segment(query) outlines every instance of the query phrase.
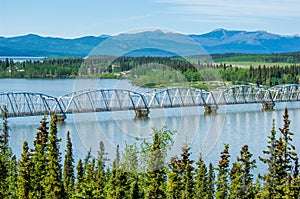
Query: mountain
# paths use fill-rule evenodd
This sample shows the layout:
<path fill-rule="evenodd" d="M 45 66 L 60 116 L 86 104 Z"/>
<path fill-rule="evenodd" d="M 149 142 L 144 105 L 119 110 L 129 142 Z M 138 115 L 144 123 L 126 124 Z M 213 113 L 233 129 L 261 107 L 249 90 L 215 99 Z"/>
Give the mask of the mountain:
<path fill-rule="evenodd" d="M 90 36 L 80 38 L 72 39 L 68 39 L 48 37 L 42 37 L 37 35 L 31 34 L 27 34 L 29 35 L 8 38 L 0 37 L 0 56 L 61 56 L 85 56 L 96 46 L 107 38 L 110 36 L 102 36 L 98 37 Z"/>
<path fill-rule="evenodd" d="M 236 53 L 242 53 L 261 54 L 274 53 L 295 52 L 300 51 L 300 36 L 286 36 L 269 33 L 265 31 L 241 31 L 233 30 L 217 29 L 205 34 L 194 35 L 187 35 L 169 32 L 165 32 L 158 30 L 127 34 L 122 34 L 115 36 L 104 35 L 98 36 L 89 36 L 73 39 L 69 39 L 49 37 L 43 37 L 33 34 L 29 34 L 24 36 L 10 37 L 0 37 L 0 56 L 74 56 L 101 55 L 127 55 L 140 56 L 145 55 L 152 56 L 160 56 L 187 55 L 208 53 L 211 54 Z"/>
<path fill-rule="evenodd" d="M 190 37 L 200 44 L 206 49 L 208 53 L 212 54 L 235 53 L 246 53 L 257 54 L 276 53 L 293 52 L 300 51 L 300 37 L 295 35 L 296 36 L 285 36 L 269 33 L 265 31 L 256 31 L 252 32 L 242 31 L 231 31 L 223 29 L 217 29 L 209 33 L 201 35 L 190 35 Z"/>

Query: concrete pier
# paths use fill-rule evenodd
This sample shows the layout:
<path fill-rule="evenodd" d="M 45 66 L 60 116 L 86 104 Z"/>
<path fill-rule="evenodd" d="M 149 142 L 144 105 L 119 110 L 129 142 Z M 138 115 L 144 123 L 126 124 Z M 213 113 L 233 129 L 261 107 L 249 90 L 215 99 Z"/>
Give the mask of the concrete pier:
<path fill-rule="evenodd" d="M 149 109 L 135 109 L 137 110 L 133 110 L 135 111 L 135 116 L 136 114 L 135 119 L 148 119 L 148 116 L 150 112 Z"/>
<path fill-rule="evenodd" d="M 211 105 L 213 106 L 204 106 L 205 112 L 203 113 L 208 114 L 215 114 L 218 108 L 219 107 L 215 106 Z"/>
<path fill-rule="evenodd" d="M 262 111 L 266 111 L 273 110 L 275 105 L 274 103 L 262 103 Z"/>

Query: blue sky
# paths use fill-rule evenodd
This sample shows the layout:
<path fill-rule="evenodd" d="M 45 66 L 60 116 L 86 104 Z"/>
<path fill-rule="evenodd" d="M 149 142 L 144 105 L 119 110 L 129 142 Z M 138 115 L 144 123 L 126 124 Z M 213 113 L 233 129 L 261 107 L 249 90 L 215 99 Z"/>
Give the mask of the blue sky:
<path fill-rule="evenodd" d="M 223 28 L 233 30 L 265 30 L 269 32 L 286 35 L 300 34 L 300 4 L 299 0 L 203 0 L 109 0 L 107 1 L 101 0 L 1 0 L 0 23 L 0 36 L 13 36 L 33 33 L 45 36 L 50 36 L 72 38 L 89 35 L 93 35 L 97 36 L 103 34 L 115 35 L 119 33 L 146 28 L 156 28 L 170 30 L 177 32 L 189 34 L 193 33 L 198 34 L 205 33 L 217 28 Z"/>

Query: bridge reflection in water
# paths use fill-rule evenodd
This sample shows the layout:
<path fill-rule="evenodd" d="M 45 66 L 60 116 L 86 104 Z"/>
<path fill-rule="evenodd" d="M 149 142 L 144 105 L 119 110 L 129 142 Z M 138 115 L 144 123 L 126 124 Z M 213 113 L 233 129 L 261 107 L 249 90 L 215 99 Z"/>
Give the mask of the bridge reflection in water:
<path fill-rule="evenodd" d="M 0 108 L 7 107 L 9 117 L 31 116 L 49 114 L 55 114 L 59 116 L 59 119 L 64 120 L 67 114 L 89 112 L 117 111 L 124 110 L 134 110 L 137 118 L 147 118 L 151 109 L 196 106 L 203 106 L 206 113 L 215 113 L 219 105 L 247 104 L 252 103 L 258 103 L 262 104 L 262 110 L 272 110 L 276 102 L 287 102 L 300 101 L 300 84 L 286 84 L 276 86 L 266 89 L 262 87 L 258 87 L 245 85 L 236 85 L 228 87 L 221 87 L 211 91 L 207 90 L 189 87 L 175 87 L 159 89 L 153 89 L 144 93 L 140 93 L 128 90 L 116 89 L 108 89 L 86 90 L 76 91 L 60 97 L 55 97 L 39 93 L 28 93 L 24 92 L 12 93 L 0 93 Z"/>

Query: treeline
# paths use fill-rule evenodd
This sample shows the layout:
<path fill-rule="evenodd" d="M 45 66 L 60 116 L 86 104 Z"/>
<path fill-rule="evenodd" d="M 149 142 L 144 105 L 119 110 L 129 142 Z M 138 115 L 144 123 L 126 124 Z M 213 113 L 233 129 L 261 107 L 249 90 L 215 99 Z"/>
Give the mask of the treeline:
<path fill-rule="evenodd" d="M 259 85 L 272 86 L 280 84 L 289 84 L 298 83 L 300 78 L 300 64 L 292 64 L 282 67 L 278 65 L 270 66 L 260 65 L 256 67 L 252 66 L 246 67 L 238 67 L 223 63 L 215 63 L 207 62 L 208 57 L 194 57 L 189 60 L 179 57 L 91 57 L 86 59 L 78 58 L 69 58 L 47 59 L 36 61 L 17 62 L 7 59 L 0 62 L 0 77 L 29 78 L 73 78 L 77 77 L 108 78 L 113 78 L 122 77 L 122 71 L 128 79 L 128 76 L 126 72 L 130 71 L 131 77 L 136 82 L 141 82 L 136 85 L 141 85 L 160 84 L 160 82 L 168 82 L 171 80 L 174 82 L 189 81 L 187 82 L 206 81 L 221 81 L 219 80 L 229 81 L 235 84 L 244 84 L 251 83 Z M 296 61 L 300 53 L 285 54 L 275 54 L 271 56 L 278 57 L 283 56 L 283 58 L 292 56 Z M 217 55 L 228 59 L 227 55 Z M 260 58 L 268 55 L 256 55 Z M 117 75 L 121 73 L 121 77 Z"/>
<path fill-rule="evenodd" d="M 264 54 L 239 54 L 235 53 L 221 54 L 213 54 L 209 56 L 215 61 L 218 62 L 257 62 L 276 63 L 287 63 L 291 64 L 296 63 L 300 63 L 300 52 L 293 52 L 289 53 L 284 53 Z"/>
<path fill-rule="evenodd" d="M 3 78 L 58 78 L 75 77 L 78 75 L 78 71 L 81 66 L 83 60 L 80 58 L 68 58 L 48 59 L 32 61 L 16 62 L 7 58 L 6 60 L 2 61 L 0 59 L 0 77 Z"/>
<path fill-rule="evenodd" d="M 98 155 L 95 159 L 89 152 L 84 159 L 79 159 L 75 166 L 72 144 L 68 131 L 66 137 L 66 146 L 63 164 L 59 145 L 61 141 L 57 136 L 56 115 L 52 116 L 50 123 L 50 129 L 48 129 L 48 122 L 43 117 L 34 141 L 34 147 L 30 149 L 27 141 L 24 141 L 21 157 L 17 160 L 15 155 L 13 155 L 8 144 L 9 132 L 6 109 L 2 110 L 3 126 L 0 138 L 0 198 L 52 198 L 100 198 L 119 199 L 130 198 L 134 199 L 145 198 L 157 199 L 162 198 L 172 199 L 177 198 L 191 199 L 196 198 L 215 198 L 219 199 L 232 198 L 300 198 L 300 181 L 298 156 L 292 143 L 293 134 L 289 129 L 290 122 L 286 108 L 283 117 L 283 127 L 279 129 L 279 133 L 275 130 L 274 121 L 271 133 L 268 137 L 268 144 L 265 151 L 263 151 L 264 156 L 259 158 L 267 168 L 267 172 L 258 175 L 258 180 L 254 180 L 253 171 L 257 166 L 247 145 L 243 146 L 239 155 L 234 162 L 230 163 L 229 159 L 230 155 L 228 143 L 224 145 L 224 149 L 220 154 L 220 159 L 218 165 L 206 164 L 200 153 L 198 160 L 191 160 L 190 155 L 190 150 L 189 146 L 183 146 L 181 154 L 166 161 L 166 155 L 173 142 L 172 138 L 175 132 L 163 128 L 153 132 L 152 141 L 143 141 L 139 147 L 135 144 L 125 146 L 125 150 L 121 153 L 118 146 L 112 165 L 107 165 L 107 161 L 110 155 L 106 153 L 104 143 L 100 141 Z"/>

